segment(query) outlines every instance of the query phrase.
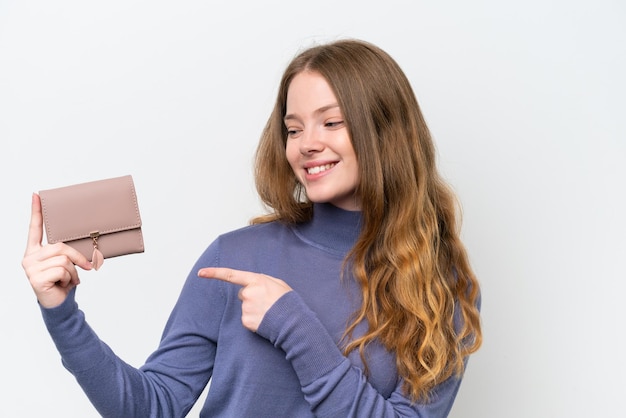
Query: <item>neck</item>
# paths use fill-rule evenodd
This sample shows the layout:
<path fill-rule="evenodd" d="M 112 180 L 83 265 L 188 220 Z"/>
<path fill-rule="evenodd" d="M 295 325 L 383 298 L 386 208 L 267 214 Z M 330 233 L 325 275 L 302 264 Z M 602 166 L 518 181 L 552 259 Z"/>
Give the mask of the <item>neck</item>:
<path fill-rule="evenodd" d="M 299 225 L 295 228 L 295 232 L 308 242 L 320 248 L 343 256 L 352 249 L 361 231 L 361 211 L 349 211 L 341 209 L 329 203 L 314 204 L 313 211 L 313 217 L 311 221 Z"/>

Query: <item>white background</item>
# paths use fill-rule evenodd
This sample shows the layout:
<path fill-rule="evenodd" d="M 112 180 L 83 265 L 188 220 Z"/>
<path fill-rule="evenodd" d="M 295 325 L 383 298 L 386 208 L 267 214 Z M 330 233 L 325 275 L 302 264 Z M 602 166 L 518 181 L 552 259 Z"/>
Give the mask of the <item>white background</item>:
<path fill-rule="evenodd" d="M 441 169 L 460 196 L 464 209 L 463 236 L 483 289 L 484 347 L 472 358 L 451 418 L 626 417 L 624 334 L 626 131 L 625 117 L 626 5 L 618 0 L 574 1 L 318 1 L 314 2 L 82 0 L 33 1 L 2 0 L 0 6 L 0 182 L 2 214 L 0 218 L 0 298 L 1 374 L 0 417 L 97 417 L 70 374 L 65 371 L 42 323 L 39 310 L 20 264 L 26 239 L 32 191 L 132 173 L 144 222 L 145 253 L 106 261 L 102 271 L 84 273 L 77 298 L 91 325 L 120 356 L 137 367 L 156 346 L 163 326 L 192 263 L 217 234 L 245 225 L 261 208 L 252 183 L 252 159 L 258 137 L 270 112 L 281 71 L 298 50 L 317 42 L 352 36 L 368 40 L 388 51 L 408 73 L 437 144 Z"/>

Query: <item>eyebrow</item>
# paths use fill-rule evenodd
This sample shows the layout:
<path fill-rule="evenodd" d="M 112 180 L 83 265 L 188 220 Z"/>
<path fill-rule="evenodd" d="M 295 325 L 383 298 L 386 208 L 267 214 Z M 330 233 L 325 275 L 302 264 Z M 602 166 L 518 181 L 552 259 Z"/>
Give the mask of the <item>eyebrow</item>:
<path fill-rule="evenodd" d="M 336 103 L 331 104 L 327 105 L 321 107 L 314 111 L 314 114 L 318 115 L 323 113 L 329 110 L 334 108 L 338 108 L 340 106 Z M 298 119 L 295 114 L 288 114 L 284 116 L 283 120 L 285 121 L 289 120 Z"/>

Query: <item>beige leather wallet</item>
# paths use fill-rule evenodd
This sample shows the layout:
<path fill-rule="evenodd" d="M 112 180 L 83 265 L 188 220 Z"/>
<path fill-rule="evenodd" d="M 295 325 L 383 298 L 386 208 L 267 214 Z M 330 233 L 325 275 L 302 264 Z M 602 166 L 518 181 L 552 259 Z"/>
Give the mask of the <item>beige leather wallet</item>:
<path fill-rule="evenodd" d="M 142 225 L 132 176 L 126 176 L 100 180 L 40 191 L 44 223 L 48 243 L 64 242 L 84 254 L 93 264 L 96 270 L 102 265 L 103 259 L 129 254 L 145 252 L 141 227 Z"/>

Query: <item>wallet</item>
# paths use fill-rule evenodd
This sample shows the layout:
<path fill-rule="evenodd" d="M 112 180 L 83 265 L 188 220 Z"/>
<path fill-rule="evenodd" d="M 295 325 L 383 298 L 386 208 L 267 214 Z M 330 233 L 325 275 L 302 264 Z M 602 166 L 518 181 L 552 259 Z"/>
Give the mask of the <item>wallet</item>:
<path fill-rule="evenodd" d="M 82 183 L 53 189 L 39 191 L 46 234 L 48 243 L 64 242 L 79 251 L 89 259 L 97 271 L 105 259 L 130 254 L 144 252 L 144 246 L 139 209 L 132 175 Z"/>

